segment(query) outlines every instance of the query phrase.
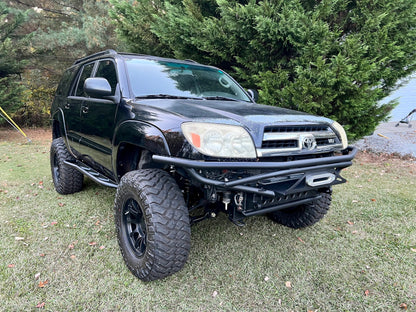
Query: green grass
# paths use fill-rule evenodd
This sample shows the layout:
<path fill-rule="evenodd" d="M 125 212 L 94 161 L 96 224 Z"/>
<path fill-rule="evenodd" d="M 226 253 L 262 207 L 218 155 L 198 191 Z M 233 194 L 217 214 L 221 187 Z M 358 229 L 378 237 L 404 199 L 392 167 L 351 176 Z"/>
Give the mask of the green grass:
<path fill-rule="evenodd" d="M 192 249 L 187 263 L 182 271 L 161 281 L 144 283 L 133 277 L 124 264 L 116 242 L 112 211 L 115 190 L 102 187 L 85 178 L 83 192 L 63 197 L 54 191 L 49 168 L 49 144 L 39 141 L 30 144 L 2 141 L 0 145 L 0 311 L 36 311 L 38 303 L 43 303 L 46 311 L 400 311 L 400 304 L 406 304 L 409 311 L 416 311 L 416 167 L 413 162 L 373 158 L 377 161 L 358 161 L 343 173 L 349 183 L 334 187 L 333 206 L 327 216 L 315 226 L 300 230 L 294 230 L 275 224 L 265 217 L 247 218 L 245 227 L 240 228 L 230 223 L 224 215 L 192 226 Z M 44 287 L 39 287 L 40 282 L 44 282 Z"/>

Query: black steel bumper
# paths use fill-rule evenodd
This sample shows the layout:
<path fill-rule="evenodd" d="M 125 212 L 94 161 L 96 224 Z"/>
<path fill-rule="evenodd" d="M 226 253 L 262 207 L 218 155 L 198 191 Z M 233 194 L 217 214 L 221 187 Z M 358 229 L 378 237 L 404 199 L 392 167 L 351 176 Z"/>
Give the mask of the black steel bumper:
<path fill-rule="evenodd" d="M 229 190 L 240 191 L 272 197 L 277 196 L 274 191 L 248 185 L 261 180 L 287 176 L 295 174 L 306 174 L 310 172 L 318 172 L 333 171 L 337 173 L 342 169 L 352 165 L 352 160 L 355 156 L 357 152 L 357 148 L 349 146 L 341 155 L 326 157 L 309 159 L 281 162 L 214 162 L 191 160 L 165 156 L 153 155 L 153 161 L 183 168 L 191 177 L 203 184 L 206 184 Z M 208 170 L 210 169 L 221 169 L 225 170 L 242 169 L 246 169 L 273 170 L 273 172 L 262 173 L 230 181 L 222 181 L 206 178 L 197 171 L 202 170 Z M 328 185 L 337 184 L 335 182 Z"/>

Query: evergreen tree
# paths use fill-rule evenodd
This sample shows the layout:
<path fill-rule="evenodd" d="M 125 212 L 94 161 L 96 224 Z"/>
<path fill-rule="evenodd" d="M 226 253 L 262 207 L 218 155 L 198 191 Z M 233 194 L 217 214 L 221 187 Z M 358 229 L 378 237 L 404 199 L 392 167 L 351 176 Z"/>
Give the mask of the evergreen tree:
<path fill-rule="evenodd" d="M 105 0 L 98 1 L 92 0 L 69 0 L 65 1 L 45 0 L 15 0 L 13 5 L 17 8 L 31 10 L 31 18 L 25 24 L 24 32 L 27 36 L 25 42 L 27 49 L 23 51 L 30 61 L 29 69 L 35 69 L 40 70 L 56 82 L 63 70 L 72 64 L 74 60 L 80 57 L 106 49 L 118 47 L 118 41 L 115 35 L 113 24 L 108 16 L 109 2 Z"/>
<path fill-rule="evenodd" d="M 23 70 L 23 62 L 19 60 L 18 53 L 18 48 L 15 43 L 14 38 L 15 38 L 17 29 L 22 25 L 26 18 L 25 12 L 9 8 L 4 2 L 0 1 L 0 104 L 3 109 L 10 113 L 15 111 L 21 103 L 22 95 L 24 88 L 21 84 L 20 80 L 20 75 Z"/>
<path fill-rule="evenodd" d="M 189 58 L 221 67 L 231 72 L 247 87 L 258 87 L 262 103 L 296 109 L 333 118 L 345 126 L 350 138 L 359 138 L 373 132 L 378 123 L 385 120 L 394 103 L 379 105 L 379 101 L 394 90 L 397 82 L 416 70 L 416 2 L 409 0 L 386 0 L 382 1 L 366 0 L 240 0 L 163 0 L 109 0 L 113 5 L 111 15 L 116 22 L 118 31 L 135 52 L 156 54 L 181 58 Z"/>

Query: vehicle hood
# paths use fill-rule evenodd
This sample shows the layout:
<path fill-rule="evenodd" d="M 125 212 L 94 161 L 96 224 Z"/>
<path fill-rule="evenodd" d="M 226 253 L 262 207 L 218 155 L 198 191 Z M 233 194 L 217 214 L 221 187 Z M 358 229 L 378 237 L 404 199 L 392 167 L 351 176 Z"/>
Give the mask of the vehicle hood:
<path fill-rule="evenodd" d="M 329 118 L 319 117 L 288 109 L 239 101 L 196 100 L 180 99 L 148 99 L 135 102 L 135 111 L 138 118 L 142 120 L 148 118 L 153 124 L 157 124 L 162 131 L 165 130 L 179 128 L 181 123 L 190 121 L 207 122 L 237 125 L 242 126 L 248 130 L 255 141 L 261 141 L 264 127 L 269 125 L 301 123 L 324 123 L 329 125 L 333 122 Z"/>

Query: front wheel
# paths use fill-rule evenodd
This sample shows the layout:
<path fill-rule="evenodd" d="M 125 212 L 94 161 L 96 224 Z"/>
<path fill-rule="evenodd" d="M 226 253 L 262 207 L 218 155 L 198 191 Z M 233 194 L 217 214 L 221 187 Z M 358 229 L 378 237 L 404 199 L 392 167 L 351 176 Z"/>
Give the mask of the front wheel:
<path fill-rule="evenodd" d="M 328 211 L 330 207 L 332 197 L 330 188 L 320 192 L 321 198 L 320 198 L 314 202 L 302 205 L 281 210 L 274 212 L 269 215 L 271 219 L 277 223 L 281 224 L 285 226 L 297 229 L 313 225 L 322 219 Z"/>
<path fill-rule="evenodd" d="M 167 172 L 157 169 L 143 169 L 127 173 L 121 180 L 115 199 L 115 219 L 117 236 L 122 255 L 127 266 L 133 274 L 141 280 L 148 281 L 164 278 L 182 269 L 187 259 L 190 248 L 190 225 L 188 211 L 181 192 L 174 179 Z"/>

